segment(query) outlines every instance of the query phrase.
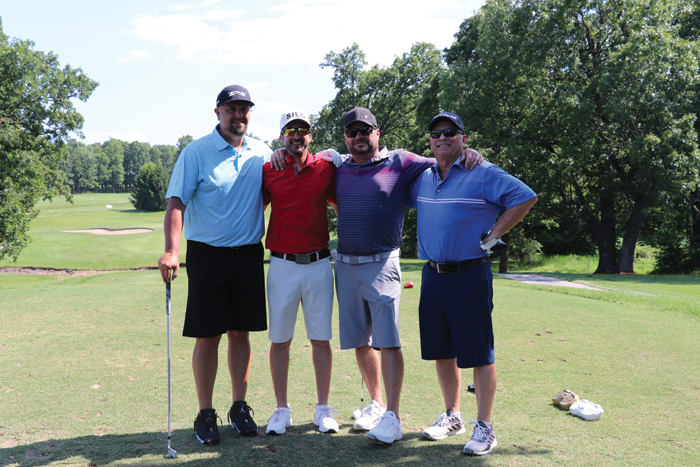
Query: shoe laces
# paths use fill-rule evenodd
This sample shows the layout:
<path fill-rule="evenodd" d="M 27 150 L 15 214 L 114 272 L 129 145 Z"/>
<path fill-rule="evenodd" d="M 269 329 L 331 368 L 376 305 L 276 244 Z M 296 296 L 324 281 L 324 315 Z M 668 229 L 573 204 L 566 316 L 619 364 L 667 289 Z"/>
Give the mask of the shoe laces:
<path fill-rule="evenodd" d="M 449 425 L 449 422 L 451 417 L 448 417 L 446 413 L 441 413 L 438 418 L 434 425 L 435 426 L 443 427 Z"/>
<path fill-rule="evenodd" d="M 474 432 L 470 438 L 480 442 L 485 442 L 489 439 L 490 431 L 488 428 L 484 427 L 477 422 L 469 422 L 470 425 L 475 425 Z"/>
<path fill-rule="evenodd" d="M 397 428 L 397 424 L 394 420 L 398 421 L 399 420 L 385 415 L 383 416 L 382 416 L 379 422 L 376 426 L 379 426 L 388 431 L 390 430 L 395 432 Z"/>
<path fill-rule="evenodd" d="M 321 409 L 321 415 L 320 419 L 322 420 L 326 418 L 333 418 L 333 415 L 337 415 L 340 413 L 339 412 L 331 407 L 327 406 L 326 406 Z"/>
<path fill-rule="evenodd" d="M 381 407 L 377 404 L 369 404 L 362 412 L 362 416 L 372 416 L 372 414 L 381 414 Z"/>
<path fill-rule="evenodd" d="M 289 414 L 289 417 L 292 413 L 289 409 L 285 408 L 277 408 L 267 422 L 270 423 L 272 420 L 272 423 L 276 423 L 281 422 L 284 418 L 284 414 Z"/>
<path fill-rule="evenodd" d="M 217 417 L 222 425 L 223 425 L 223 421 L 219 415 L 215 413 L 213 418 L 212 416 L 208 416 L 205 418 L 198 414 L 198 418 L 202 419 L 204 423 L 206 430 L 211 432 L 212 431 L 212 425 L 216 426 L 216 419 Z"/>

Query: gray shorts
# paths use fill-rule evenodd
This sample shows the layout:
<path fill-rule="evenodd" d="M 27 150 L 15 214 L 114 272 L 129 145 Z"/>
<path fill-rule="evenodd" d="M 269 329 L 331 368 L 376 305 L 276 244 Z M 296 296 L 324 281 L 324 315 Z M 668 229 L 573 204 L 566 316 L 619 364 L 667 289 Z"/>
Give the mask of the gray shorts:
<path fill-rule="evenodd" d="M 401 271 L 398 257 L 391 257 L 380 261 L 361 264 L 350 264 L 339 261 L 335 262 L 335 276 L 337 296 L 339 307 L 339 330 L 341 349 L 351 349 L 363 346 L 371 346 L 377 348 L 392 348 L 401 347 L 398 324 L 401 289 Z"/>

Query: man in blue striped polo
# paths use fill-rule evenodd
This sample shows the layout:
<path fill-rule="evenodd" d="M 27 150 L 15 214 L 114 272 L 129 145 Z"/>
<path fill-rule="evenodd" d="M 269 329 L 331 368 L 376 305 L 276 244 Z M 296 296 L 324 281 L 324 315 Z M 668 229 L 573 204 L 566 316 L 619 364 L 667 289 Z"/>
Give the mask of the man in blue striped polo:
<path fill-rule="evenodd" d="M 429 125 L 430 143 L 436 162 L 416 179 L 410 190 L 409 205 L 418 209 L 418 257 L 429 260 L 423 268 L 419 314 L 422 359 L 436 361 L 436 369 L 446 408 L 435 424 L 424 431 L 423 436 L 430 440 L 442 439 L 465 431 L 460 405 L 461 368 L 472 368 L 477 402 L 477 419 L 473 433 L 463 452 L 469 455 L 487 455 L 497 443 L 491 421 L 497 381 L 491 313 L 493 308 L 490 255 L 500 242 L 499 238 L 524 218 L 537 200 L 536 194 L 526 185 L 497 166 L 486 162 L 470 171 L 465 171 L 459 157 L 466 143 L 462 121 L 455 113 L 443 112 L 434 117 Z M 505 209 L 504 213 L 496 223 L 497 215 Z"/>

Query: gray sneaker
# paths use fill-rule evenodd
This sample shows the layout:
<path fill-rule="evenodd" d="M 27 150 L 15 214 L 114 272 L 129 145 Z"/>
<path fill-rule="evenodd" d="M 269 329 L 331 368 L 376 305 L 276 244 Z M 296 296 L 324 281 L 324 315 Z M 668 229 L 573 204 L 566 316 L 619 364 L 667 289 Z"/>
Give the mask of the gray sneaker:
<path fill-rule="evenodd" d="M 453 435 L 461 434 L 466 432 L 461 412 L 453 412 L 447 409 L 446 413 L 439 414 L 437 421 L 430 427 L 422 432 L 423 437 L 430 440 L 441 440 Z"/>
<path fill-rule="evenodd" d="M 465 446 L 463 450 L 463 454 L 476 456 L 485 455 L 491 453 L 493 448 L 497 446 L 494 429 L 490 423 L 480 420 L 476 422 L 469 422 L 470 425 L 475 425 L 474 431 L 469 441 Z"/>
<path fill-rule="evenodd" d="M 372 400 L 370 404 L 364 409 L 360 417 L 355 422 L 353 428 L 356 430 L 370 430 L 377 424 L 382 416 L 386 412 L 386 408 L 382 408 L 377 401 Z"/>

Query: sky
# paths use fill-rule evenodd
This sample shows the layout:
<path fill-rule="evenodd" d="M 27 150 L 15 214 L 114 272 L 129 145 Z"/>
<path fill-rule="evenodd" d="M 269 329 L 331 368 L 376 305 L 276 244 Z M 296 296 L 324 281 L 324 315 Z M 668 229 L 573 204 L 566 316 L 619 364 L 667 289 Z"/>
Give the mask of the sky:
<path fill-rule="evenodd" d="M 327 0 L 249 1 L 229 0 L 202 0 L 186 3 L 152 0 L 109 2 L 78 0 L 0 0 L 0 15 L 3 31 L 8 37 L 34 41 L 36 50 L 56 53 L 61 65 L 79 68 L 99 85 L 86 102 L 75 101 L 74 105 L 85 119 L 83 129 L 84 143 L 104 142 L 110 138 L 154 144 L 176 144 L 180 136 L 191 135 L 196 139 L 210 133 L 217 123 L 214 110 L 217 93 L 228 84 L 240 84 L 248 89 L 255 104 L 248 131 L 266 141 L 278 137 L 280 115 L 290 110 L 300 110 L 308 114 L 318 113 L 335 95 L 331 69 L 318 67 L 328 52 L 339 52 L 356 42 L 366 55 L 368 65 L 390 66 L 395 58 L 409 52 L 413 43 L 429 42 L 441 50 L 451 45 L 462 21 L 471 16 L 484 4 L 484 0 L 444 0 L 434 4 L 423 0 L 397 0 L 358 2 Z"/>

